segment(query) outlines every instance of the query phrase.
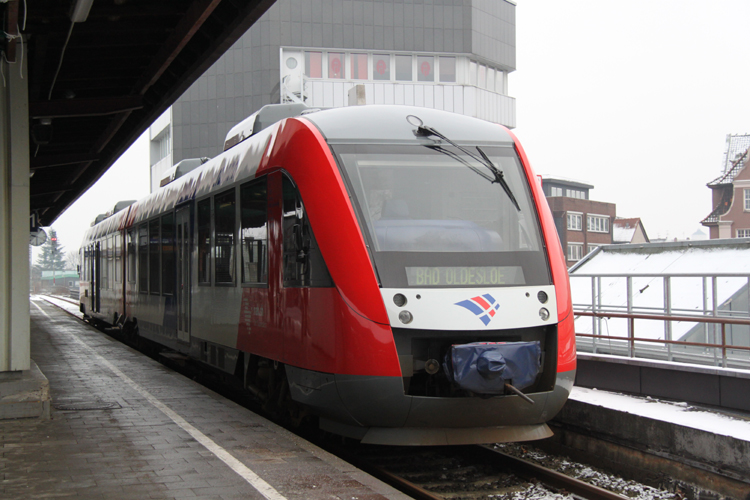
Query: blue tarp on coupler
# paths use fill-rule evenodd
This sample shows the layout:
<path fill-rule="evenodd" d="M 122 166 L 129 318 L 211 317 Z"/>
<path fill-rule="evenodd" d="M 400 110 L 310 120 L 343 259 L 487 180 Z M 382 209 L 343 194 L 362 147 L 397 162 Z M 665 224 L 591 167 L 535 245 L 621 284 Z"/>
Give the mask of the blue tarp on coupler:
<path fill-rule="evenodd" d="M 446 355 L 444 366 L 445 371 L 448 375 L 460 388 L 479 394 L 505 394 L 505 384 L 508 383 L 521 390 L 532 385 L 541 369 L 541 349 L 539 340 L 532 342 L 515 342 L 503 343 L 481 342 L 459 345 L 453 345 Z"/>

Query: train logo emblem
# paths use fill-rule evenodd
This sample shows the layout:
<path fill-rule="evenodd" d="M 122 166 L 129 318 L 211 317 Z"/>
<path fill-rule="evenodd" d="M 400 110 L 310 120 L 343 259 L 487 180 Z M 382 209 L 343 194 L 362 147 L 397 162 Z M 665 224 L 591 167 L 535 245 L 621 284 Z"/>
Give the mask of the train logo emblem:
<path fill-rule="evenodd" d="M 494 298 L 489 294 L 483 294 L 485 295 L 478 296 L 456 303 L 455 305 L 463 307 L 470 311 L 474 314 L 487 326 L 495 315 L 500 306 Z"/>

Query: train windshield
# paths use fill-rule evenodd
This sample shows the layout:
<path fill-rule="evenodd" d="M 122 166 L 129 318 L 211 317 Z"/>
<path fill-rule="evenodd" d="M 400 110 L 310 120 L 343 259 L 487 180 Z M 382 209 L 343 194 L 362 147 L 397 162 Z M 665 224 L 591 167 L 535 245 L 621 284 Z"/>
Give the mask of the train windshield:
<path fill-rule="evenodd" d="M 525 175 L 514 149 L 510 147 L 480 147 L 481 158 L 451 146 L 431 147 L 417 146 L 352 145 L 333 145 L 343 167 L 383 287 L 452 287 L 538 285 L 552 284 L 536 212 Z M 497 182 L 485 159 L 501 174 L 504 182 Z"/>

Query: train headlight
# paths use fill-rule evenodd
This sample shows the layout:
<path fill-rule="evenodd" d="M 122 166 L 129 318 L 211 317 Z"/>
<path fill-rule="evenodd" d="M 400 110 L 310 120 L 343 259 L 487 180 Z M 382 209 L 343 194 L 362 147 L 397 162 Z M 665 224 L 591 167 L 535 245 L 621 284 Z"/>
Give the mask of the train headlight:
<path fill-rule="evenodd" d="M 549 311 L 545 308 L 541 308 L 539 311 L 540 318 L 544 321 L 546 321 L 549 319 L 550 315 Z"/>
<path fill-rule="evenodd" d="M 408 324 L 412 322 L 413 318 L 412 314 L 408 311 L 401 311 L 398 316 L 400 321 L 405 324 Z"/>
<path fill-rule="evenodd" d="M 548 301 L 548 297 L 547 293 L 543 291 L 539 291 L 537 295 L 539 301 L 544 304 L 545 303 Z"/>
<path fill-rule="evenodd" d="M 399 307 L 403 307 L 407 302 L 407 298 L 402 294 L 399 293 L 394 295 L 393 300 L 394 304 Z"/>

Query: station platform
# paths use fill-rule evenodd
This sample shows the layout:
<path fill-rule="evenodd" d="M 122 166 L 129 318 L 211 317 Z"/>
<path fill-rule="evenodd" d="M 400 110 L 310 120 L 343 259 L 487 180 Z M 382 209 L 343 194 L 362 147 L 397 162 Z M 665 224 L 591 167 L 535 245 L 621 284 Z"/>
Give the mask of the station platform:
<path fill-rule="evenodd" d="M 31 356 L 48 380 L 52 399 L 49 419 L 21 419 L 0 421 L 0 499 L 66 498 L 91 499 L 282 499 L 402 500 L 409 497 L 265 419 L 203 387 L 105 335 L 72 315 L 78 312 L 75 304 L 68 304 L 70 314 L 40 298 L 31 297 Z"/>

